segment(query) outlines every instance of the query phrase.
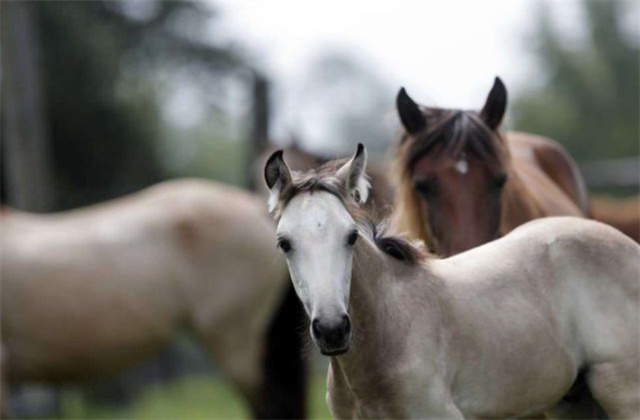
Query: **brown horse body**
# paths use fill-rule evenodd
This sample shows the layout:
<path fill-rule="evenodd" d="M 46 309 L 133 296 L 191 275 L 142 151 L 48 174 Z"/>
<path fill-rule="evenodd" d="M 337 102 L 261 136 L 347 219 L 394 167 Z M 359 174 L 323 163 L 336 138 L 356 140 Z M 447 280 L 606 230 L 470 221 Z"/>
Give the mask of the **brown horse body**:
<path fill-rule="evenodd" d="M 552 140 L 530 134 L 511 132 L 504 134 L 499 129 L 506 104 L 506 91 L 498 78 L 482 112 L 419 108 L 402 89 L 398 97 L 398 110 L 406 131 L 401 138 L 397 153 L 397 195 L 393 218 L 395 226 L 415 238 L 423 239 L 435 251 L 444 256 L 454 255 L 485 243 L 505 234 L 529 220 L 553 215 L 586 216 L 588 208 L 587 193 L 576 165 L 562 147 Z"/>
<path fill-rule="evenodd" d="M 631 238 L 640 243 L 640 196 L 637 195 L 632 197 L 616 199 L 604 196 L 595 196 L 590 199 L 590 211 L 593 218 L 615 227 Z"/>

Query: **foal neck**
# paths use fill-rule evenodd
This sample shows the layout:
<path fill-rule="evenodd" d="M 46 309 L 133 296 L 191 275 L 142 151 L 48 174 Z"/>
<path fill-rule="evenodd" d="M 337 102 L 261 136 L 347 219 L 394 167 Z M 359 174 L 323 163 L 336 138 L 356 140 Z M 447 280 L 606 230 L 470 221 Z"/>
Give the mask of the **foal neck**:
<path fill-rule="evenodd" d="M 367 398 L 377 394 L 373 389 L 383 394 L 388 391 L 393 382 L 384 380 L 391 377 L 405 358 L 407 342 L 413 318 L 416 312 L 412 308 L 414 302 L 420 302 L 421 307 L 416 310 L 420 312 L 428 310 L 430 299 L 424 291 L 431 288 L 428 268 L 422 264 L 410 265 L 392 258 L 381 251 L 370 238 L 361 238 L 354 251 L 349 310 L 353 328 L 350 350 L 345 354 L 331 358 L 330 386 L 332 396 L 338 396 L 342 392 L 347 392 L 359 398 Z"/>
<path fill-rule="evenodd" d="M 359 399 L 366 393 L 370 393 L 372 384 L 375 384 L 379 363 L 377 353 L 378 348 L 385 345 L 386 335 L 382 331 L 390 309 L 385 297 L 389 296 L 391 287 L 388 281 L 386 264 L 372 240 L 363 236 L 358 242 L 354 250 L 349 309 L 352 325 L 352 337 L 349 351 L 341 356 L 332 356 L 328 376 L 329 405 L 334 416 L 349 418 L 354 416 L 353 409 L 355 409 L 354 398 Z"/>
<path fill-rule="evenodd" d="M 378 321 L 387 316 L 388 304 L 387 299 L 389 299 L 392 280 L 389 275 L 389 264 L 370 238 L 362 238 L 354 250 L 349 310 L 354 328 L 352 341 L 357 351 L 361 342 L 369 343 L 379 338 Z"/>

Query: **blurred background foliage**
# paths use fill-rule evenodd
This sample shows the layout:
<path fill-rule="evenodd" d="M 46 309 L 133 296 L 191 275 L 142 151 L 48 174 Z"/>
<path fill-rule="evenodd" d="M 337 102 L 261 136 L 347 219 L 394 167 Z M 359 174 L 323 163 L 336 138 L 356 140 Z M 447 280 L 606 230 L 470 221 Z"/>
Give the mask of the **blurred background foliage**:
<path fill-rule="evenodd" d="M 39 57 L 43 75 L 44 119 L 50 145 L 52 174 L 56 195 L 50 209 L 66 209 L 123 195 L 164 179 L 181 176 L 196 176 L 220 180 L 237 185 L 246 185 L 251 125 L 251 81 L 259 65 L 240 43 L 215 42 L 219 12 L 210 4 L 185 1 L 43 1 L 29 3 L 39 28 Z M 629 29 L 628 10 L 632 2 L 580 1 L 581 37 L 568 37 L 553 20 L 549 3 L 539 3 L 535 33 L 528 34 L 521 43 L 533 56 L 532 83 L 510 103 L 510 128 L 544 135 L 562 142 L 578 161 L 639 155 L 640 79 L 638 33 Z M 322 51 L 310 65 L 294 110 L 291 135 L 316 138 L 314 144 L 327 144 L 323 154 L 344 154 L 364 138 L 373 153 L 383 154 L 390 145 L 396 125 L 392 101 L 400 84 L 368 65 L 353 51 Z M 65 393 L 61 416 L 70 418 L 93 417 L 229 417 L 243 414 L 232 392 L 214 400 L 221 384 L 208 376 L 204 386 L 202 376 L 191 383 L 181 382 L 164 391 L 145 389 L 145 399 L 126 409 L 98 409 L 85 401 L 80 395 L 109 394 L 115 387 L 134 393 L 126 378 L 99 384 L 91 391 Z M 326 417 L 323 373 L 314 378 L 313 416 Z M 296 118 L 317 119 L 328 122 L 316 133 L 296 133 Z M 276 74 L 270 74 L 273 113 L 280 112 L 279 90 L 285 86 Z M 7 153 L 2 152 L 3 181 L 6 174 Z M 4 137 L 6 120 L 4 111 L 0 131 Z M 209 376 L 211 367 L 197 367 Z M 6 95 L 2 95 L 2 109 L 6 109 Z"/>
<path fill-rule="evenodd" d="M 632 2 L 616 1 L 593 1 L 585 0 L 580 3 L 579 17 L 584 21 L 573 23 L 583 30 L 581 35 L 573 39 L 554 22 L 547 3 L 538 4 L 536 31 L 525 39 L 525 46 L 531 49 L 536 63 L 534 71 L 539 80 L 533 82 L 530 89 L 515 99 L 512 106 L 513 126 L 519 130 L 540 134 L 553 138 L 564 144 L 577 161 L 606 158 L 615 158 L 639 154 L 640 123 L 640 55 L 638 34 L 629 28 L 632 19 L 638 19 L 637 13 L 633 15 L 631 8 L 636 7 Z"/>
<path fill-rule="evenodd" d="M 122 195 L 169 177 L 202 176 L 244 186 L 250 125 L 247 86 L 257 64 L 239 43 L 211 43 L 219 15 L 211 4 L 181 1 L 129 1 L 47 2 L 32 2 L 40 28 L 40 56 L 43 70 L 45 110 L 56 193 L 55 209 L 69 208 Z M 639 155 L 639 35 L 628 28 L 630 2 L 586 1 L 580 2 L 582 35 L 571 38 L 554 23 L 548 3 L 538 4 L 536 31 L 523 38 L 523 46 L 531 51 L 535 65 L 531 85 L 511 102 L 511 128 L 546 135 L 563 143 L 578 161 Z M 335 50 L 321 52 L 309 67 L 295 115 L 299 119 L 317 119 L 330 122 L 313 133 L 299 133 L 292 122 L 292 136 L 317 139 L 309 144 L 324 144 L 323 154 L 343 154 L 364 138 L 373 153 L 382 154 L 388 149 L 395 129 L 392 101 L 397 85 L 368 66 L 356 53 Z M 275 108 L 278 113 L 278 76 L 273 74 Z"/>
<path fill-rule="evenodd" d="M 324 121 L 329 122 L 310 133 L 303 133 L 302 137 L 312 143 L 323 145 L 323 149 L 316 152 L 330 156 L 331 154 L 349 155 L 359 142 L 365 142 L 369 153 L 380 156 L 386 154 L 397 127 L 393 102 L 397 89 L 389 79 L 367 64 L 366 59 L 353 52 L 338 50 L 330 50 L 318 54 L 310 64 L 298 100 L 305 105 L 296 113 L 298 118 L 313 121 Z"/>
<path fill-rule="evenodd" d="M 202 42 L 203 34 L 216 20 L 215 11 L 201 3 L 177 1 L 139 2 L 92 1 L 88 2 L 32 2 L 41 35 L 40 57 L 43 69 L 45 112 L 48 129 L 57 200 L 54 209 L 69 208 L 126 194 L 163 179 L 188 173 L 239 182 L 227 160 L 209 161 L 207 165 L 197 157 L 206 156 L 209 160 L 226 154 L 239 155 L 241 148 L 238 141 L 230 145 L 233 138 L 229 128 L 231 115 L 225 112 L 225 82 L 244 70 L 245 65 L 231 46 L 219 46 Z M 206 99 L 208 106 L 205 124 L 195 127 L 165 119 L 163 105 L 177 90 L 196 89 Z M 180 147 L 193 150 L 185 163 L 167 161 L 166 156 Z M 204 154 L 196 152 L 204 148 Z"/>

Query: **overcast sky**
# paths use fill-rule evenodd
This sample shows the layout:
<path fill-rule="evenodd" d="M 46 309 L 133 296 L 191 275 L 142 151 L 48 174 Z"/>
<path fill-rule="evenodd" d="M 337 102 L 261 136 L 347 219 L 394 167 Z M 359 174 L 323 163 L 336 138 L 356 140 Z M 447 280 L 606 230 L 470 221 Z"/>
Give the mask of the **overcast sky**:
<path fill-rule="evenodd" d="M 422 103 L 446 107 L 473 108 L 481 107 L 496 74 L 502 77 L 512 95 L 535 81 L 530 53 L 527 48 L 527 36 L 532 33 L 536 6 L 536 1 L 299 1 L 239 1 L 215 3 L 221 12 L 221 21 L 216 26 L 221 33 L 244 44 L 279 87 L 278 109 L 273 134 L 278 138 L 295 117 L 290 115 L 302 106 L 296 93 L 303 89 L 300 83 L 309 83 L 304 76 L 312 60 L 325 51 L 336 50 L 352 55 L 376 69 L 395 88 L 405 86 L 413 97 Z M 580 31 L 575 27 L 577 9 L 576 2 L 568 0 L 553 5 L 554 17 L 563 29 L 574 34 Z"/>

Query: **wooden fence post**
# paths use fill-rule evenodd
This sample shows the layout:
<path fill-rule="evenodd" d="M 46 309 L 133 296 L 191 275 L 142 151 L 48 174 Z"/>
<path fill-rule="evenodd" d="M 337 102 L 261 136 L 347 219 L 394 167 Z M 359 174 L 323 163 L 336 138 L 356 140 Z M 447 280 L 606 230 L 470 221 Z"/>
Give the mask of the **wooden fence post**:
<path fill-rule="evenodd" d="M 252 128 L 250 142 L 247 155 L 247 172 L 248 178 L 247 185 L 252 190 L 256 190 L 257 186 L 255 180 L 256 178 L 254 174 L 255 168 L 255 160 L 267 149 L 269 142 L 269 122 L 270 115 L 269 92 L 269 84 L 266 78 L 255 71 L 253 74 L 253 87 Z"/>
<path fill-rule="evenodd" d="M 2 104 L 2 123 L 3 158 L 7 204 L 22 210 L 35 211 L 45 211 L 52 210 L 54 203 L 53 179 L 50 164 L 50 154 L 44 115 L 43 84 L 39 59 L 39 33 L 33 10 L 33 3 L 18 1 L 11 1 L 2 3 L 1 18 Z"/>

